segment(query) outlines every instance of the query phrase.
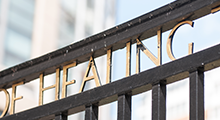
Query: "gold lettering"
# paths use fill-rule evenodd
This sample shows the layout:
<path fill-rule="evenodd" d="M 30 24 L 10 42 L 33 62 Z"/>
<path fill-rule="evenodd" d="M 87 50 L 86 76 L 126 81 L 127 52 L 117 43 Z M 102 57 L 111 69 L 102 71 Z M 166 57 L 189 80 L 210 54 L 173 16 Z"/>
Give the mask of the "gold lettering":
<path fill-rule="evenodd" d="M 188 54 L 192 54 L 193 52 L 194 43 L 189 43 L 188 46 Z"/>
<path fill-rule="evenodd" d="M 9 98 L 9 94 L 7 90 L 3 89 L 0 89 L 0 91 L 4 91 L 6 98 L 6 103 L 5 108 L 0 117 L 0 118 L 4 117 L 7 112 L 8 112 L 10 100 Z"/>
<path fill-rule="evenodd" d="M 157 37 L 158 43 L 157 48 L 158 46 L 158 65 L 157 66 L 161 65 L 162 63 L 162 56 L 161 58 L 162 54 L 162 31 L 160 28 L 157 32 Z"/>
<path fill-rule="evenodd" d="M 95 62 L 92 56 L 91 55 L 89 62 L 85 75 L 83 79 L 83 81 L 81 85 L 79 93 L 80 92 L 82 92 L 85 86 L 85 82 L 90 80 L 94 79 L 97 87 L 100 86 L 100 81 L 96 67 Z M 89 72 L 92 67 L 93 76 L 88 76 L 89 74 Z"/>
<path fill-rule="evenodd" d="M 129 76 L 130 76 L 131 72 L 131 42 L 130 41 L 126 43 L 126 77 Z"/>
<path fill-rule="evenodd" d="M 136 74 L 140 72 L 140 49 L 139 44 L 136 44 Z"/>
<path fill-rule="evenodd" d="M 59 83 L 60 85 L 60 69 L 58 67 L 56 70 L 56 82 L 55 87 L 56 91 L 55 96 L 55 100 L 58 100 L 59 98 L 59 94 L 60 88 Z"/>
<path fill-rule="evenodd" d="M 21 83 L 13 84 L 12 87 L 12 96 L 11 107 L 10 114 L 14 114 L 15 110 L 15 101 L 23 98 L 23 96 L 17 97 L 16 99 L 16 88 L 19 84 L 20 85 L 24 84 L 24 82 L 19 82 Z"/>
<path fill-rule="evenodd" d="M 217 12 L 220 11 L 220 6 L 217 7 L 212 9 L 211 12 L 212 14 Z"/>
<path fill-rule="evenodd" d="M 112 61 L 112 49 L 111 48 L 107 50 L 107 70 L 106 79 L 106 83 L 110 83 L 111 81 L 111 75 Z"/>
<path fill-rule="evenodd" d="M 161 46 L 161 40 L 162 42 L 161 34 L 161 30 L 160 28 L 157 32 L 157 36 L 158 44 L 157 46 L 158 50 L 158 59 L 157 57 L 153 55 L 154 54 L 150 52 L 147 47 L 145 47 L 143 43 L 138 39 L 135 40 L 137 40 L 137 44 L 136 59 L 136 73 L 139 73 L 140 71 L 140 50 L 142 50 L 149 58 L 154 64 L 158 66 L 161 65 L 162 60 L 161 57 L 161 52 L 162 54 L 161 49 L 162 51 Z"/>
<path fill-rule="evenodd" d="M 43 103 L 43 92 L 46 90 L 54 88 L 56 89 L 55 96 L 55 100 L 58 100 L 59 98 L 59 82 L 60 70 L 58 67 L 56 70 L 56 83 L 55 84 L 48 87 L 44 88 L 44 74 L 42 74 L 44 73 L 40 74 L 39 79 L 40 77 L 40 81 L 39 96 L 39 105 L 42 105 Z"/>
<path fill-rule="evenodd" d="M 66 94 L 66 86 L 72 84 L 76 83 L 75 82 L 75 80 L 72 80 L 67 82 L 68 74 L 68 68 L 70 68 L 76 66 L 76 62 L 73 63 L 65 66 L 63 66 L 63 81 L 62 85 L 63 83 L 62 88 L 62 98 L 65 98 Z"/>
<path fill-rule="evenodd" d="M 171 60 L 175 60 L 175 58 L 173 54 L 172 47 L 172 45 L 173 37 L 177 29 L 181 26 L 185 24 L 188 24 L 192 26 L 193 28 L 193 22 L 191 21 L 185 21 L 183 22 L 182 22 L 176 25 L 172 30 L 169 35 L 167 42 L 167 53 L 169 57 Z M 189 46 L 189 51 L 188 49 L 189 52 L 187 53 L 192 54 L 193 50 L 193 43 L 190 43 Z"/>

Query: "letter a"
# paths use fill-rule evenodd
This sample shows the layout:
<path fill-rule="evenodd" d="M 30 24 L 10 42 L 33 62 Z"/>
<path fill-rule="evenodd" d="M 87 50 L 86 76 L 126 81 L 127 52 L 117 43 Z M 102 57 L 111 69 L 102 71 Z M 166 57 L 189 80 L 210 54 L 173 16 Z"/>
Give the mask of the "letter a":
<path fill-rule="evenodd" d="M 93 79 L 95 80 L 95 83 L 97 87 L 100 86 L 100 81 L 96 67 L 93 57 L 91 55 L 89 62 L 85 75 L 83 79 L 83 81 L 81 85 L 79 93 L 80 92 L 82 92 L 85 86 L 85 82 Z M 89 72 L 92 67 L 93 76 L 88 76 L 89 74 Z"/>

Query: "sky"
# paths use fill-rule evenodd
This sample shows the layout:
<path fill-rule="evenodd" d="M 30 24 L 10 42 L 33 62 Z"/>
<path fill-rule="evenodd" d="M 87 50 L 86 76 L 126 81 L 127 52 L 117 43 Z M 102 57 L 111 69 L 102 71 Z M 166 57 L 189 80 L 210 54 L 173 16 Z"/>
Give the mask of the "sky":
<path fill-rule="evenodd" d="M 194 23 L 194 28 L 189 25 L 184 25 L 180 27 L 177 31 L 174 36 L 173 43 L 173 49 L 174 55 L 177 59 L 185 56 L 188 55 L 188 44 L 192 42 L 194 43 L 194 53 L 206 48 L 214 45 L 219 43 L 220 39 L 218 35 L 219 31 L 217 26 L 220 26 L 220 14 L 219 12 L 214 14 L 209 14 L 209 15 L 193 21 Z M 173 2 L 173 0 L 157 0 L 156 2 L 152 1 L 144 0 L 118 0 L 117 3 L 116 21 L 116 25 L 118 25 L 142 15 L 158 8 L 167 4 L 171 2 Z M 113 57 L 113 64 L 117 64 L 114 66 L 122 66 L 122 68 L 125 68 L 125 58 L 126 58 L 125 49 L 121 50 L 119 50 L 113 53 L 114 54 L 112 55 L 117 57 Z M 163 33 L 162 34 L 162 63 L 166 63 L 172 61 L 168 58 L 166 50 L 167 39 L 169 34 L 171 30 L 168 31 Z M 143 41 L 144 45 L 152 52 L 157 56 L 157 36 L 153 37 Z M 146 55 L 144 55 L 141 51 L 141 71 L 151 68 L 156 66 L 148 59 Z M 116 71 L 118 70 L 113 68 L 113 75 L 114 73 L 113 79 L 119 79 L 124 77 L 125 73 L 125 69 L 124 70 Z M 135 54 L 136 48 L 134 44 L 132 47 L 132 55 L 133 57 L 131 61 L 132 61 L 132 70 L 131 68 L 132 73 L 135 73 Z"/>
<path fill-rule="evenodd" d="M 192 42 L 194 43 L 194 53 L 195 53 L 209 47 L 214 45 L 219 44 L 220 40 L 219 34 L 220 18 L 220 12 L 213 14 L 209 14 L 209 15 L 193 21 L 194 23 L 194 28 L 189 25 L 184 25 L 179 28 L 175 34 L 173 41 L 173 48 L 174 56 L 178 59 L 188 55 L 188 44 Z M 144 14 L 156 9 L 169 3 L 175 0 L 159 0 L 155 1 L 143 0 L 117 0 L 116 26 L 137 17 Z M 125 77 L 126 59 L 126 51 L 124 48 L 113 53 L 113 81 L 120 79 Z M 166 50 L 167 39 L 169 34 L 171 30 L 162 33 L 162 64 L 166 64 L 167 62 L 171 62 L 167 55 Z M 157 36 L 153 37 L 143 41 L 143 44 L 152 52 L 157 56 Z M 141 63 L 140 61 L 141 71 L 143 71 L 155 67 L 155 66 L 143 52 L 141 52 Z M 131 61 L 131 74 L 135 74 L 135 64 L 136 60 L 135 56 L 136 46 L 134 45 L 132 46 Z M 139 103 L 141 102 L 140 98 L 132 97 L 134 103 Z M 140 119 L 140 116 L 138 116 L 132 112 L 132 119 Z M 113 119 L 117 119 L 117 114 L 114 110 L 112 113 Z M 132 103 L 132 108 L 136 107 Z M 151 106 L 148 108 L 151 109 Z M 118 69 L 119 67 L 120 65 L 120 69 Z"/>
<path fill-rule="evenodd" d="M 118 25 L 135 18 L 140 16 L 151 11 L 156 9 L 169 3 L 173 1 L 171 0 L 159 0 L 155 2 L 147 0 L 117 0 L 116 7 L 117 7 L 116 17 L 116 25 Z M 112 57 L 117 59 L 114 60 L 113 61 L 113 65 L 115 60 L 116 67 L 117 66 L 122 64 L 125 69 L 125 64 L 123 64 L 125 61 L 125 56 L 124 52 L 127 52 L 124 50 L 120 51 L 119 49 L 115 54 L 116 57 Z M 118 79 L 124 77 L 123 71 L 124 73 L 126 72 L 122 70 L 118 71 L 116 70 L 114 74 L 113 79 Z M 153 42 L 150 42 L 149 47 L 157 45 L 156 40 L 153 40 Z M 135 46 L 133 45 L 132 55 L 135 54 Z M 133 69 L 132 70 L 133 74 L 135 72 L 134 69 L 136 67 L 132 66 Z M 132 65 L 136 64 L 135 63 L 135 62 L 132 58 Z M 146 56 L 140 55 L 144 57 Z M 120 60 L 118 60 L 119 57 Z"/>
<path fill-rule="evenodd" d="M 142 15 L 158 8 L 167 4 L 173 1 L 174 0 L 159 0 L 155 1 L 149 0 L 117 0 L 117 4 L 116 23 L 117 25 L 125 22 L 132 19 Z"/>

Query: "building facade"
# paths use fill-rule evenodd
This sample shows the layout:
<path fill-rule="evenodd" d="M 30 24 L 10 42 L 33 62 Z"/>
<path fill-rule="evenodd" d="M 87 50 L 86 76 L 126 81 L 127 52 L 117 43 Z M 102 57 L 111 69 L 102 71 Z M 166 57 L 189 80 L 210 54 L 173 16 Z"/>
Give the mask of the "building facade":
<path fill-rule="evenodd" d="M 3 70 L 7 68 L 31 59 L 66 46 L 76 42 L 114 26 L 115 24 L 115 9 L 116 5 L 115 0 L 104 0 L 100 1 L 96 0 L 0 0 L 0 69 Z M 19 88 L 18 86 L 17 96 L 23 96 L 23 99 L 16 101 L 16 107 L 15 112 L 19 112 L 30 108 L 38 106 L 39 83 L 39 79 L 33 82 L 27 83 Z M 79 74 L 75 74 L 74 69 L 69 71 L 74 74 L 69 76 L 69 79 L 76 79 L 80 81 L 73 87 L 69 86 L 67 95 L 78 93 L 82 79 L 86 70 L 87 65 L 86 63 L 77 68 Z M 99 71 L 100 78 L 105 78 L 104 69 L 104 58 L 98 58 L 96 61 Z M 44 93 L 44 103 L 46 103 L 54 101 L 53 90 Z M 53 74 L 45 77 L 45 86 L 53 84 L 55 77 Z M 69 118 L 77 118 L 82 119 L 80 113 Z M 4 110 L 4 102 L 0 102 L 0 110 Z M 5 98 L 3 92 L 0 92 L 1 98 Z M 101 119 L 104 116 L 109 115 L 104 113 L 100 115 Z M 92 83 L 87 84 L 89 90 L 92 86 Z M 106 107 L 106 112 L 110 112 L 110 107 Z M 11 88 L 7 90 L 11 93 Z"/>

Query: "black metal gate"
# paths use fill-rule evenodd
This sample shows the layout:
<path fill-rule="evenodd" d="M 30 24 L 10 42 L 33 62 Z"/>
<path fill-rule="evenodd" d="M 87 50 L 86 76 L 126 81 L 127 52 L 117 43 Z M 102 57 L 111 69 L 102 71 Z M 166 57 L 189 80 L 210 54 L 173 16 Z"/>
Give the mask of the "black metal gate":
<path fill-rule="evenodd" d="M 81 111 L 85 111 L 85 120 L 93 120 L 98 119 L 98 107 L 118 100 L 118 120 L 131 120 L 131 102 L 132 96 L 152 89 L 152 120 L 166 120 L 166 85 L 180 80 L 189 77 L 190 81 L 190 120 L 204 120 L 204 72 L 220 66 L 220 44 L 215 46 L 185 57 L 137 74 L 123 78 L 122 79 L 84 92 L 62 99 L 18 113 L 3 117 L 0 120 L 26 120 L 45 119 L 66 120 L 68 115 L 76 113 Z M 37 58 L 15 66 L 0 72 L 0 88 L 4 89 L 11 88 L 13 84 L 21 82 L 29 82 L 39 77 L 41 73 L 47 75 L 55 72 L 57 68 L 63 69 L 63 66 L 74 61 L 78 64 L 88 61 L 91 56 L 95 58 L 107 54 L 107 50 L 111 52 L 125 47 L 128 42 L 132 44 L 136 43 L 137 38 L 141 40 L 157 35 L 158 29 L 164 32 L 171 29 L 180 22 L 188 20 L 191 21 L 199 18 L 211 13 L 218 11 L 220 6 L 220 0 L 179 0 L 146 14 L 120 25 L 76 43 Z"/>

